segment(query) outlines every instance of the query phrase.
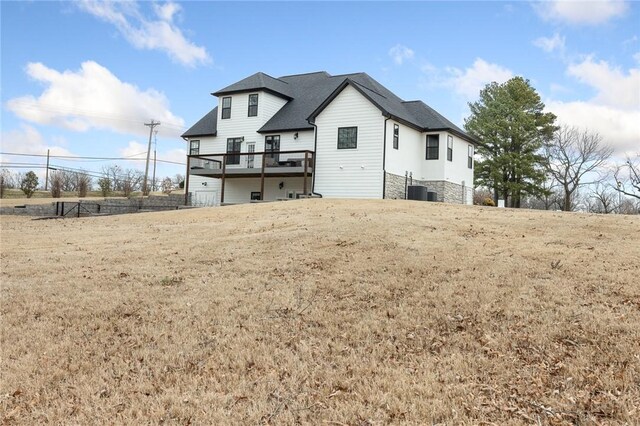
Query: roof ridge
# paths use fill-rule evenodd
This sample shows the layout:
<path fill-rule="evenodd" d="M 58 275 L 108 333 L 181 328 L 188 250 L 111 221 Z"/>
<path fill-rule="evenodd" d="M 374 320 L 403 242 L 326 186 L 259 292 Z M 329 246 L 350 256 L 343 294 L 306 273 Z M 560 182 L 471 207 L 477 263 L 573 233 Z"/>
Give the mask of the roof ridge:
<path fill-rule="evenodd" d="M 387 97 L 377 91 L 370 88 L 354 80 L 347 78 L 344 80 L 348 80 L 348 81 L 358 85 L 359 86 L 372 92 L 386 99 L 387 99 Z"/>
<path fill-rule="evenodd" d="M 270 75 L 261 71 L 260 71 L 256 74 L 261 74 L 270 78 L 274 80 L 275 80 L 279 81 L 285 84 L 290 84 L 287 82 L 282 80 L 281 81 L 279 77 L 277 78 Z"/>
<path fill-rule="evenodd" d="M 324 71 L 318 71 L 303 73 L 298 74 L 294 74 L 286 75 L 278 77 L 278 79 L 289 77 L 293 77 L 306 75 L 317 74 L 325 74 L 330 77 L 332 77 L 328 72 L 323 70 Z"/>

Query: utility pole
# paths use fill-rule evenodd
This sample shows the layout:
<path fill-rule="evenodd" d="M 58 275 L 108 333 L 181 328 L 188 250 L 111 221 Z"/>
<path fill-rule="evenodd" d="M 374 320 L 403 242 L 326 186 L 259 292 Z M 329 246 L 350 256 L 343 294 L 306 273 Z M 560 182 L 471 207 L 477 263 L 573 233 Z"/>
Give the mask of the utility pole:
<path fill-rule="evenodd" d="M 158 130 L 154 130 L 154 156 L 153 171 L 152 186 L 152 190 L 154 191 L 158 190 L 156 188 L 156 164 L 157 144 L 157 136 Z"/>
<path fill-rule="evenodd" d="M 46 171 L 45 187 L 45 191 L 49 190 L 48 189 L 48 185 L 49 167 L 49 159 L 50 151 L 48 148 L 47 152 Z"/>
<path fill-rule="evenodd" d="M 152 119 L 150 123 L 144 123 L 144 125 L 150 127 L 149 139 L 148 144 L 148 148 L 146 160 L 146 165 L 144 178 L 143 185 L 143 195 L 149 195 L 148 184 L 148 175 L 150 158 L 150 154 L 151 142 L 154 128 L 162 123 L 156 122 Z"/>

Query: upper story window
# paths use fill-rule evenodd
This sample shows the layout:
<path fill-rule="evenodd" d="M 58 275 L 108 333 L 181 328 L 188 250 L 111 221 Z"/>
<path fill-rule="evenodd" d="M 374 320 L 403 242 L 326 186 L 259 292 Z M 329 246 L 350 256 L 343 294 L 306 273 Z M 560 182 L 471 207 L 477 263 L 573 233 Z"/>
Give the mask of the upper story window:
<path fill-rule="evenodd" d="M 472 145 L 468 145 L 468 168 L 471 169 L 473 168 L 473 164 L 474 146 Z"/>
<path fill-rule="evenodd" d="M 229 119 L 231 116 L 231 97 L 223 97 L 222 102 L 222 113 L 221 118 L 224 119 Z"/>
<path fill-rule="evenodd" d="M 449 135 L 447 137 L 447 159 L 448 161 L 452 161 L 453 155 L 453 136 Z"/>
<path fill-rule="evenodd" d="M 433 135 L 427 135 L 426 144 L 426 160 L 435 160 L 439 159 L 439 134 Z"/>
<path fill-rule="evenodd" d="M 258 94 L 251 94 L 249 95 L 248 110 L 248 117 L 253 117 L 257 116 L 258 112 Z"/>
<path fill-rule="evenodd" d="M 357 127 L 342 127 L 338 129 L 338 138 L 337 149 L 357 149 Z"/>
<path fill-rule="evenodd" d="M 190 155 L 197 155 L 199 154 L 200 142 L 199 140 L 191 140 L 190 143 Z"/>
<path fill-rule="evenodd" d="M 394 124 L 393 139 L 393 148 L 395 149 L 399 149 L 399 126 L 398 124 Z"/>

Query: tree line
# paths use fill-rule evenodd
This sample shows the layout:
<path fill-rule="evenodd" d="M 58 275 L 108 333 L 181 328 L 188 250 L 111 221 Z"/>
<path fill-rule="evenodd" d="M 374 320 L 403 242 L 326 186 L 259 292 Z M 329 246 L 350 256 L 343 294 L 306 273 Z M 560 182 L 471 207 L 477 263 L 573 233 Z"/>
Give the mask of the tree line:
<path fill-rule="evenodd" d="M 128 197 L 143 190 L 144 172 L 137 169 L 125 169 L 117 165 L 103 166 L 99 176 L 82 170 L 76 171 L 60 169 L 51 171 L 48 176 L 48 181 L 43 184 L 34 171 L 22 172 L 14 172 L 8 169 L 0 169 L 0 198 L 4 198 L 7 189 L 20 189 L 27 198 L 31 198 L 38 189 L 46 189 L 53 198 L 59 198 L 65 193 L 74 193 L 79 197 L 86 197 L 90 191 L 99 191 L 102 196 L 117 195 Z M 175 189 L 184 187 L 184 177 L 180 173 L 172 177 L 167 176 L 163 178 L 150 179 L 150 187 L 152 191 L 160 190 L 164 193 L 169 194 Z"/>
<path fill-rule="evenodd" d="M 571 211 L 582 210 L 603 213 L 640 213 L 640 152 L 627 157 L 625 161 L 616 163 L 610 160 L 615 150 L 596 132 L 560 123 L 552 112 L 544 112 L 545 106 L 535 89 L 523 77 L 515 77 L 502 84 L 490 83 L 480 93 L 479 100 L 469 104 L 471 114 L 464 122 L 465 131 L 478 142 L 476 154 L 480 157 L 475 166 L 474 175 L 478 203 L 497 205 L 498 200 L 504 200 L 505 206 L 516 208 L 522 207 Z"/>

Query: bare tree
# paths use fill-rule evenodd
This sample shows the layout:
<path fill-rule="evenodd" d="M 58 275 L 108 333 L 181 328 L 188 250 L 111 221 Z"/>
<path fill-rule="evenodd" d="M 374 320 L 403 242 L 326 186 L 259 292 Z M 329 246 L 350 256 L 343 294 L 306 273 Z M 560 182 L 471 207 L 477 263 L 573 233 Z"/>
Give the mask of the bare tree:
<path fill-rule="evenodd" d="M 122 186 L 121 175 L 123 171 L 120 166 L 112 164 L 113 165 L 103 166 L 102 169 L 102 173 L 110 182 L 110 189 L 114 191 L 122 191 Z"/>
<path fill-rule="evenodd" d="M 576 207 L 573 201 L 573 195 L 580 186 L 586 184 L 582 181 L 586 174 L 597 171 L 599 167 L 603 166 L 613 152 L 612 148 L 603 144 L 602 138 L 597 132 L 593 132 L 563 125 L 555 132 L 552 140 L 545 145 L 545 155 L 547 159 L 546 167 L 551 176 L 558 182 L 562 189 L 563 195 L 562 210 L 571 211 Z"/>
<path fill-rule="evenodd" d="M 620 193 L 640 200 L 640 152 L 634 157 L 636 158 L 627 157 L 625 164 L 617 166 L 614 172 L 615 185 L 613 188 Z"/>
<path fill-rule="evenodd" d="M 589 212 L 609 214 L 614 212 L 618 208 L 617 201 L 618 197 L 609 186 L 598 182 L 592 189 L 589 197 L 588 198 L 587 209 Z"/>

